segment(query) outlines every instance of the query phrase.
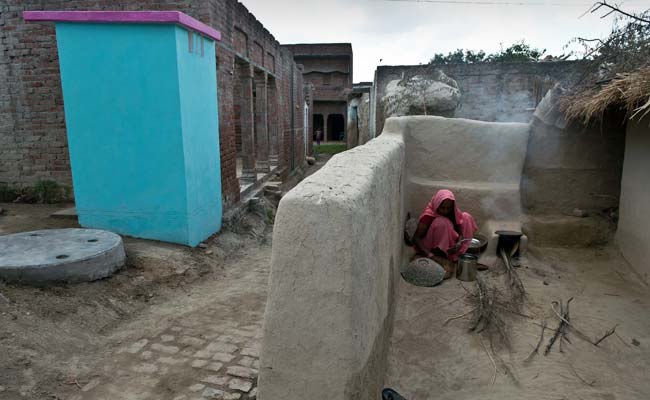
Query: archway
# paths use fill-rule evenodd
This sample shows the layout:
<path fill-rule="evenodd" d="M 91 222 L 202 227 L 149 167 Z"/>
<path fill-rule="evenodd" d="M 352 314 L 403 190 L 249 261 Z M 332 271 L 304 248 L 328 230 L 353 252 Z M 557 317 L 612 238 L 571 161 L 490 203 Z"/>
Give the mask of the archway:
<path fill-rule="evenodd" d="M 329 114 L 327 120 L 327 137 L 328 141 L 345 141 L 345 122 L 343 114 Z"/>

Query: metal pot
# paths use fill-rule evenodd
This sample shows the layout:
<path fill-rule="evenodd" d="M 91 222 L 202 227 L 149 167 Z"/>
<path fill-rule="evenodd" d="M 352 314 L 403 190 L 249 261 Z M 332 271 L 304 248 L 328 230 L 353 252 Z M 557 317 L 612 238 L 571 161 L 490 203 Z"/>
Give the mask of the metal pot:
<path fill-rule="evenodd" d="M 484 235 L 476 233 L 471 241 L 467 250 L 467 253 L 477 255 L 479 255 L 485 251 L 487 247 L 488 243 L 488 238 Z"/>
<path fill-rule="evenodd" d="M 459 256 L 458 266 L 456 270 L 457 272 L 457 279 L 464 281 L 472 281 L 476 280 L 477 269 L 478 263 L 478 256 L 466 253 Z"/>

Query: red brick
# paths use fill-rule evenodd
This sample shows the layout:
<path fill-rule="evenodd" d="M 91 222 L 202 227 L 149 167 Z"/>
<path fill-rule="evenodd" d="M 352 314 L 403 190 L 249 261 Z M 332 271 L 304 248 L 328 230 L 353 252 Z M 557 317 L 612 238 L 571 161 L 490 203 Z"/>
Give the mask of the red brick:
<path fill-rule="evenodd" d="M 56 40 L 53 27 L 47 24 L 25 23 L 22 18 L 22 10 L 179 10 L 209 25 L 222 32 L 222 40 L 217 49 L 217 65 L 221 167 L 223 200 L 226 208 L 239 201 L 239 183 L 236 176 L 237 134 L 236 109 L 234 105 L 235 80 L 233 74 L 235 51 L 245 57 L 251 57 L 253 63 L 273 74 L 278 84 L 278 107 L 280 168 L 304 165 L 304 157 L 302 105 L 304 96 L 303 80 L 292 57 L 242 4 L 234 0 L 87 0 L 75 1 L 53 0 L 8 0 L 9 12 L 0 12 L 0 55 L 0 91 L 2 95 L 8 94 L 8 99 L 0 101 L 0 144 L 3 150 L 0 156 L 0 182 L 28 185 L 46 175 L 64 184 L 71 184 L 71 180 Z M 15 160 L 4 155 L 26 147 L 25 157 Z M 293 130 L 294 144 L 292 157 L 291 136 L 291 109 L 294 113 Z M 47 171 L 38 171 L 33 167 L 36 161 L 47 166 Z M 292 86 L 294 103 L 290 104 Z"/>

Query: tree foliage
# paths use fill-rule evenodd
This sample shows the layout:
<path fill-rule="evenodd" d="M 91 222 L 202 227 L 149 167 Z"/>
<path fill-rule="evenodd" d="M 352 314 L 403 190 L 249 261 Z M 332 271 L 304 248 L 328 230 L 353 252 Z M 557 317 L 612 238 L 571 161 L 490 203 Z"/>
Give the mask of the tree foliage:
<path fill-rule="evenodd" d="M 625 13 L 617 15 L 612 30 L 607 38 L 603 39 L 595 38 L 576 38 L 571 42 L 576 42 L 583 46 L 584 52 L 581 59 L 588 61 L 584 79 L 586 82 L 610 79 L 620 73 L 631 72 L 650 65 L 650 15 L 650 9 L 638 14 Z"/>
<path fill-rule="evenodd" d="M 572 41 L 584 47 L 583 62 L 578 65 L 582 68 L 580 80 L 563 95 L 560 101 L 560 107 L 568 119 L 585 121 L 602 120 L 606 110 L 615 108 L 626 111 L 627 116 L 647 115 L 650 111 L 650 10 L 637 14 L 624 11 L 617 6 L 603 1 L 594 4 L 586 13 L 606 12 L 601 18 L 615 13 L 616 17 L 612 30 L 607 38 L 576 38 Z"/>
<path fill-rule="evenodd" d="M 458 49 L 454 52 L 450 52 L 446 55 L 442 53 L 436 53 L 430 61 L 431 64 L 436 65 L 468 63 L 468 64 L 480 62 L 527 62 L 538 61 L 544 55 L 545 51 L 534 48 L 522 41 L 514 43 L 507 48 L 498 52 L 489 54 L 482 50 L 476 51 L 470 50 Z"/>

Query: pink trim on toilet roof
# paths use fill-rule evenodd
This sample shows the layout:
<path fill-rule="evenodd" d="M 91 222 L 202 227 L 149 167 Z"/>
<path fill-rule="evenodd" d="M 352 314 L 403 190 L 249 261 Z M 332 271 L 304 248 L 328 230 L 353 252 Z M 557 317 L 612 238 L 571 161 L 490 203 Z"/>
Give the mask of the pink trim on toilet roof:
<path fill-rule="evenodd" d="M 81 22 L 118 23 L 161 23 L 178 24 L 203 34 L 217 41 L 221 41 L 221 33 L 213 28 L 179 11 L 23 11 L 23 18 L 27 21 Z"/>

